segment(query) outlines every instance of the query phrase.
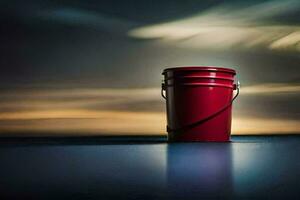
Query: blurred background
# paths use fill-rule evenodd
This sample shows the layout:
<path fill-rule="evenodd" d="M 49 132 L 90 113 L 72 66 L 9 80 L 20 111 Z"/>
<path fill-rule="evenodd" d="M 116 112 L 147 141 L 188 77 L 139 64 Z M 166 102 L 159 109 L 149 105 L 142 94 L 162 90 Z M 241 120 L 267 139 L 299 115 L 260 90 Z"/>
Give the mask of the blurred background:
<path fill-rule="evenodd" d="M 234 105 L 232 134 L 300 134 L 300 0 L 274 0 L 265 1 L 259 0 L 248 1 L 238 0 L 217 1 L 201 0 L 170 0 L 166 1 L 156 0 L 99 1 L 93 0 L 29 0 L 25 1 L 9 0 L 0 0 L 0 136 L 63 136 L 86 135 L 165 135 L 165 101 L 160 97 L 161 72 L 166 67 L 199 65 L 220 66 L 236 69 L 242 84 L 241 93 Z"/>

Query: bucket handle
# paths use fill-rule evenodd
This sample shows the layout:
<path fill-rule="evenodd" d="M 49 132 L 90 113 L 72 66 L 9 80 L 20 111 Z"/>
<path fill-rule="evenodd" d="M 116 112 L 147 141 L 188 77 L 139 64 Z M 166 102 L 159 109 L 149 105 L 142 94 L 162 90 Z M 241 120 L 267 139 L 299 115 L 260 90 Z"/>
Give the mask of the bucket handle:
<path fill-rule="evenodd" d="M 176 133 L 188 130 L 188 129 L 193 128 L 201 124 L 206 122 L 215 117 L 224 111 L 229 107 L 231 106 L 234 101 L 238 96 L 240 91 L 240 83 L 238 79 L 234 85 L 233 90 L 235 90 L 237 91 L 235 95 L 230 102 L 216 112 L 202 119 L 192 123 L 176 129 L 173 129 L 168 126 L 167 127 L 167 131 L 168 133 L 172 132 Z M 162 83 L 161 94 L 164 99 L 166 99 L 164 92 L 166 88 L 164 83 Z"/>

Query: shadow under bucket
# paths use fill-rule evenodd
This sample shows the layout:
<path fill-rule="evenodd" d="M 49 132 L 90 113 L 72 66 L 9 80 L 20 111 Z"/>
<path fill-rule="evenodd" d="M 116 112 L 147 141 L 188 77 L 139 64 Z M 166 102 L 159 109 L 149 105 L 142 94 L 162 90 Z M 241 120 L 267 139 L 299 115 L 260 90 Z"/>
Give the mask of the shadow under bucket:
<path fill-rule="evenodd" d="M 168 140 L 172 142 L 181 141 L 200 141 L 223 142 L 230 141 L 232 112 L 232 104 L 238 95 L 239 93 L 239 82 L 235 83 L 234 78 L 236 74 L 235 70 L 227 68 L 200 66 L 194 66 L 192 67 L 186 67 L 168 68 L 163 71 L 164 79 L 162 86 L 162 96 L 166 99 L 167 115 L 167 124 Z M 233 90 L 237 90 L 235 96 L 233 97 Z"/>

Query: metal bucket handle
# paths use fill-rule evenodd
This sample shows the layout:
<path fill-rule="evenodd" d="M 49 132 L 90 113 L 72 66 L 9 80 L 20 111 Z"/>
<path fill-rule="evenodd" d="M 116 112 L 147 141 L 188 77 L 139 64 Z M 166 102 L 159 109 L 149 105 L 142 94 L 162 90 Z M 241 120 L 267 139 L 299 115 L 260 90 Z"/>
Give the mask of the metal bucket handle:
<path fill-rule="evenodd" d="M 234 90 L 236 90 L 237 91 L 235 95 L 230 102 L 216 112 L 202 119 L 192 123 L 176 129 L 173 129 L 168 126 L 167 127 L 167 131 L 168 133 L 172 132 L 176 133 L 188 130 L 188 129 L 193 128 L 215 117 L 224 111 L 229 107 L 231 106 L 234 100 L 238 97 L 240 88 L 240 83 L 238 79 L 237 79 L 236 83 L 234 83 L 233 91 Z M 161 91 L 161 95 L 165 100 L 166 98 L 164 92 L 166 88 L 164 87 L 166 87 L 164 83 L 162 83 Z"/>

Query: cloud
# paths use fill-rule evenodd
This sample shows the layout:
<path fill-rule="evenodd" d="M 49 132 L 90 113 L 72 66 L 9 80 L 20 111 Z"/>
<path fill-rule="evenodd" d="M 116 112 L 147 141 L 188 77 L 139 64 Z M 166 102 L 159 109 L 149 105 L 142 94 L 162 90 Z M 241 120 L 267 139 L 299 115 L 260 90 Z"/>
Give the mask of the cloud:
<path fill-rule="evenodd" d="M 162 103 L 163 102 L 160 96 L 160 88 L 130 89 L 112 89 L 78 88 L 76 89 L 69 89 L 41 90 L 37 89 L 21 90 L 17 92 L 2 92 L 0 98 L 0 111 L 14 111 L 18 112 L 22 111 L 41 110 L 64 109 L 69 109 L 100 110 L 110 110 L 133 111 L 143 111 L 148 110 L 149 112 L 153 109 L 154 113 L 158 109 L 163 109 Z"/>
<path fill-rule="evenodd" d="M 235 135 L 244 135 L 251 134 L 249 135 L 256 134 L 254 135 L 265 134 L 299 134 L 300 130 L 300 127 L 299 120 L 285 119 L 279 119 L 270 117 L 268 118 L 261 118 L 257 117 L 253 118 L 249 117 L 240 117 L 238 118 L 233 118 L 232 129 L 232 133 Z"/>
<path fill-rule="evenodd" d="M 300 94 L 300 84 L 296 84 L 280 83 L 268 83 L 266 84 L 260 84 L 251 86 L 247 86 L 244 88 L 242 88 L 242 93 L 244 94 L 251 95 L 249 94 L 262 95 L 267 95 L 286 94 Z"/>
<path fill-rule="evenodd" d="M 110 134 L 121 135 L 125 134 L 130 135 L 147 135 L 164 134 L 165 118 L 164 113 L 142 112 L 130 112 L 108 111 L 96 111 L 74 110 L 61 110 L 44 111 L 12 113 L 8 116 L 1 116 L 0 125 L 0 134 L 4 135 L 8 133 L 21 134 L 23 133 L 36 135 L 38 132 L 38 135 L 84 135 L 112 135 Z"/>
<path fill-rule="evenodd" d="M 283 50 L 300 51 L 300 25 L 287 24 L 271 21 L 272 17 L 279 16 L 291 12 L 297 11 L 300 7 L 299 1 L 289 0 L 287 1 L 272 1 L 255 5 L 254 6 L 242 7 L 222 5 L 211 9 L 194 16 L 174 21 L 135 28 L 129 31 L 128 35 L 135 38 L 146 39 L 160 39 L 160 42 L 163 42 L 181 47 L 201 49 L 208 49 L 221 50 L 233 48 L 247 49 L 252 48 L 263 48 L 273 50 Z"/>

